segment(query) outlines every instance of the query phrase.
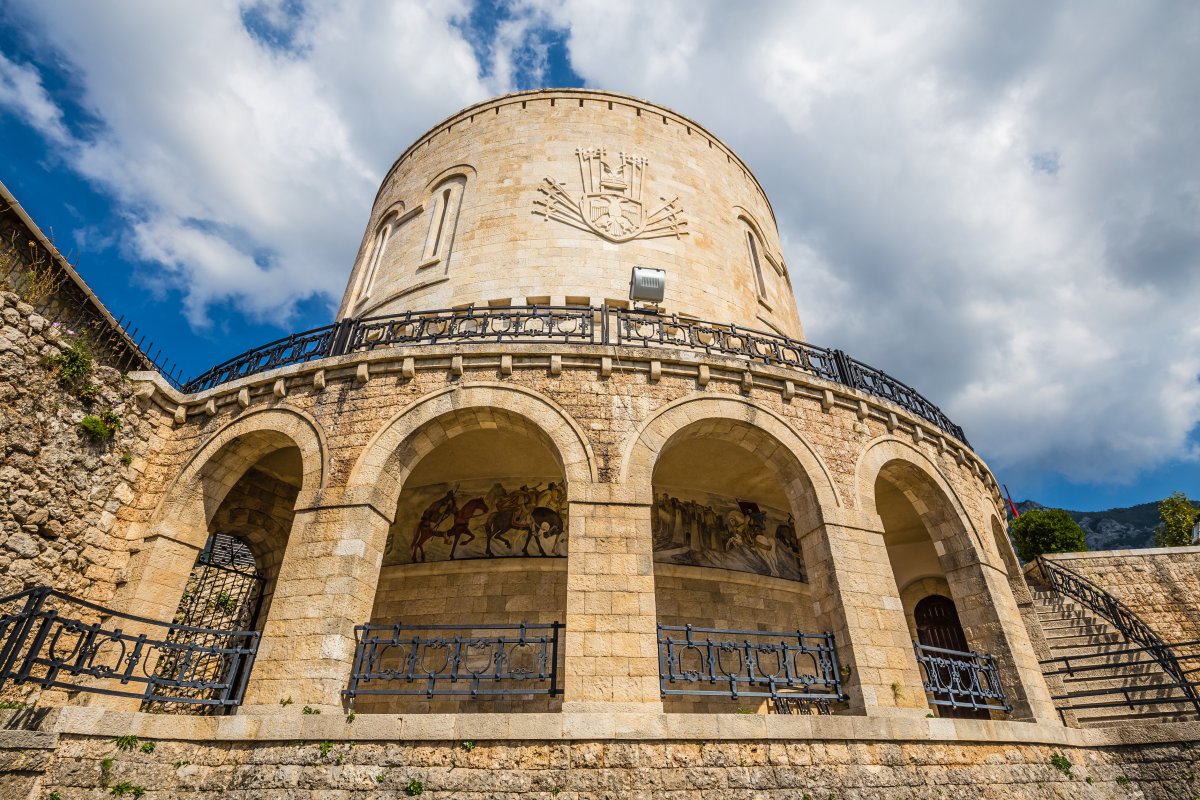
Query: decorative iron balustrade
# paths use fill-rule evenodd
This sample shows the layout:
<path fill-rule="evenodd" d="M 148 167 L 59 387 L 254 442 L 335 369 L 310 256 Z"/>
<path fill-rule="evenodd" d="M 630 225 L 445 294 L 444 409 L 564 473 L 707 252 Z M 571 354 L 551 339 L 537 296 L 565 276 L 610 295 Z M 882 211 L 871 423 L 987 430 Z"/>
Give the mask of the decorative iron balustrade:
<path fill-rule="evenodd" d="M 1039 556 L 1036 568 L 1048 587 L 1059 594 L 1068 596 L 1113 625 L 1127 641 L 1140 645 L 1177 684 L 1196 712 L 1200 714 L 1200 692 L 1192 681 L 1187 670 L 1182 667 L 1175 651 L 1132 610 L 1115 597 L 1083 576 L 1055 561 Z"/>
<path fill-rule="evenodd" d="M 294 334 L 247 351 L 212 368 L 184 384 L 183 391 L 189 393 L 200 391 L 251 375 L 290 365 L 327 357 L 335 354 L 336 334 L 341 330 L 341 323 L 325 326 Z"/>
<path fill-rule="evenodd" d="M 360 695 L 468 695 L 474 697 L 486 695 L 558 695 L 561 691 L 558 681 L 558 651 L 562 623 L 533 624 L 522 622 L 516 625 L 356 625 L 357 647 L 349 687 L 342 693 L 351 700 Z M 423 637 L 413 632 L 432 632 L 433 636 Z"/>
<path fill-rule="evenodd" d="M 1011 708 L 1007 701 L 994 656 L 934 647 L 914 642 L 916 657 L 925 675 L 924 688 L 929 695 L 929 702 L 934 705 L 962 709 L 1010 712 Z"/>
<path fill-rule="evenodd" d="M 669 315 L 608 307 L 562 306 L 509 306 L 407 312 L 400 314 L 345 319 L 341 322 L 286 337 L 248 351 L 209 370 L 184 384 L 183 391 L 190 393 L 205 390 L 233 380 L 291 364 L 382 348 L 443 343 L 474 344 L 530 341 L 689 349 L 715 355 L 739 357 L 794 369 L 885 399 L 920 417 L 966 444 L 965 434 L 939 408 L 909 386 L 839 350 L 824 348 L 768 332 Z"/>
<path fill-rule="evenodd" d="M 452 310 L 409 312 L 398 315 L 362 318 L 354 321 L 347 345 L 347 352 L 385 347 L 446 342 L 506 342 L 527 341 L 595 343 L 595 311 L 587 307 L 530 306 L 495 308 L 487 307 Z"/>
<path fill-rule="evenodd" d="M 258 631 L 223 631 L 172 624 L 116 612 L 43 586 L 0 599 L 0 689 L 10 680 L 15 684 L 33 683 L 45 688 L 57 688 L 141 699 L 145 703 L 185 704 L 217 710 L 239 706 L 258 643 Z M 210 644 L 195 644 L 189 639 L 205 639 Z"/>
<path fill-rule="evenodd" d="M 761 697 L 784 702 L 775 709 L 800 710 L 800 705 L 791 706 L 793 701 L 808 701 L 822 714 L 829 713 L 829 703 L 845 700 L 832 633 L 812 634 L 796 631 L 752 631 L 660 625 L 658 629 L 660 689 L 663 696 L 678 695 L 722 696 L 732 698 Z M 670 633 L 684 633 L 681 639 L 673 638 Z"/>
<path fill-rule="evenodd" d="M 1168 673 L 1165 680 L 1149 680 L 1141 676 L 1119 684 L 1084 690 L 1069 690 L 1050 697 L 1058 704 L 1060 716 L 1065 718 L 1065 712 L 1117 708 L 1137 709 L 1148 706 L 1188 706 L 1186 710 L 1180 709 L 1179 714 L 1194 715 L 1198 713 L 1185 687 L 1200 688 L 1200 683 L 1194 679 L 1200 670 L 1200 666 L 1182 667 L 1183 662 L 1200 662 L 1200 652 L 1178 654 L 1181 649 L 1193 650 L 1200 647 L 1200 640 L 1174 643 L 1169 645 L 1188 680 L 1182 683 Z M 1045 676 L 1094 677 L 1100 679 L 1120 676 L 1119 670 L 1162 664 L 1144 647 L 1130 647 L 1079 654 L 1059 656 L 1039 661 Z"/>

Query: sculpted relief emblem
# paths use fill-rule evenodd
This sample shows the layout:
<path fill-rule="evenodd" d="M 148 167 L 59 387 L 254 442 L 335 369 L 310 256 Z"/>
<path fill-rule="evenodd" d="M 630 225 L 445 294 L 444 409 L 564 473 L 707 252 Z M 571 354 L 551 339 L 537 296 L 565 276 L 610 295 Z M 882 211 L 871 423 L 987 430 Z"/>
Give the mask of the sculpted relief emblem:
<path fill-rule="evenodd" d="M 583 230 L 591 231 L 613 242 L 686 235 L 686 222 L 677 199 L 658 198 L 664 203 L 651 212 L 642 198 L 648 163 L 647 159 L 621 152 L 614 160 L 609 158 L 604 148 L 576 149 L 582 183 L 582 193 L 576 198 L 569 195 L 565 183 L 557 183 L 547 177 L 539 188 L 542 196 L 535 201 L 539 214 Z"/>

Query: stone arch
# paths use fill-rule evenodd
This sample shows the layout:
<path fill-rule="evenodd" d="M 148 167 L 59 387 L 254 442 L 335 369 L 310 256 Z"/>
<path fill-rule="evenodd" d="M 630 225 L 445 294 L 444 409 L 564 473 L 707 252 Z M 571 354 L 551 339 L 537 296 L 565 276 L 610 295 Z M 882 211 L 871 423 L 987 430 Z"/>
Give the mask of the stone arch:
<path fill-rule="evenodd" d="M 786 495 L 796 511 L 811 509 L 812 519 L 797 519 L 798 533 L 806 532 L 822 522 L 824 510 L 842 507 L 830 472 L 810 445 L 780 417 L 742 398 L 693 395 L 675 401 L 657 410 L 625 445 L 620 467 L 619 482 L 628 485 L 649 498 L 655 466 L 659 456 L 671 439 L 686 428 L 700 422 L 704 427 L 696 432 L 728 440 L 748 449 L 756 450 L 760 458 L 775 469 Z"/>
<path fill-rule="evenodd" d="M 951 540 L 961 532 L 968 532 L 982 558 L 990 554 L 978 529 L 965 509 L 965 505 L 935 463 L 917 447 L 901 438 L 888 436 L 876 439 L 865 448 L 856 465 L 856 502 L 859 510 L 874 511 L 876 507 L 875 489 L 877 481 L 886 468 L 889 473 L 888 478 L 908 499 L 921 517 L 935 543 Z"/>
<path fill-rule="evenodd" d="M 151 529 L 172 529 L 177 532 L 176 538 L 198 548 L 203 546 L 207 533 L 208 524 L 233 486 L 252 465 L 273 451 L 288 447 L 298 448 L 302 462 L 302 485 L 296 501 L 296 508 L 311 507 L 326 484 L 328 449 L 325 435 L 319 424 L 306 412 L 286 406 L 276 406 L 244 413 L 215 432 L 187 461 L 160 502 L 152 518 Z"/>
<path fill-rule="evenodd" d="M 472 180 L 476 177 L 477 173 L 474 167 L 466 163 L 460 163 L 447 168 L 441 171 L 427 182 L 425 189 L 426 192 L 432 192 L 435 188 L 449 179 L 455 177 L 461 177 L 468 181 Z"/>
<path fill-rule="evenodd" d="M 506 384 L 479 382 L 451 387 L 426 395 L 391 418 L 369 441 L 354 466 L 347 481 L 346 494 L 347 501 L 369 504 L 390 520 L 405 479 L 422 457 L 461 431 L 503 424 L 520 428 L 545 443 L 559 461 L 568 487 L 568 500 L 580 485 L 595 482 L 597 475 L 594 455 L 580 426 L 565 410 L 544 396 L 525 388 Z"/>

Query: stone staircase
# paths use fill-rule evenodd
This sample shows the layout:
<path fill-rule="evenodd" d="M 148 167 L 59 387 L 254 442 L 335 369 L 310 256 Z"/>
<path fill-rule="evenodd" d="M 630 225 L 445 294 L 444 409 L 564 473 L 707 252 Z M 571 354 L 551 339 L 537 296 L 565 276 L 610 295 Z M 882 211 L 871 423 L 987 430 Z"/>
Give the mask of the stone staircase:
<path fill-rule="evenodd" d="M 1044 674 L 1062 679 L 1066 693 L 1054 696 L 1060 711 L 1070 712 L 1081 727 L 1102 727 L 1133 723 L 1194 721 L 1199 714 L 1175 679 L 1135 642 L 1130 642 L 1111 624 L 1074 601 L 1051 590 L 1035 588 L 1033 592 L 1040 621 L 1052 656 L 1042 663 Z"/>

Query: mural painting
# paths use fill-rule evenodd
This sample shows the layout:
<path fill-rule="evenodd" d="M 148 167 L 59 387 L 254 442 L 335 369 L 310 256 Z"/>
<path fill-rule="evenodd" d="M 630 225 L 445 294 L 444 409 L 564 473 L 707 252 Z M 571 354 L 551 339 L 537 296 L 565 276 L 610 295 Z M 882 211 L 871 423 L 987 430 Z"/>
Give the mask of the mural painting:
<path fill-rule="evenodd" d="M 654 559 L 659 562 L 721 568 L 801 581 L 806 579 L 793 517 L 790 513 L 749 501 L 693 491 L 670 493 L 656 487 L 652 512 Z"/>
<path fill-rule="evenodd" d="M 501 557 L 565 557 L 567 550 L 566 488 L 561 479 L 543 478 L 505 478 L 404 488 L 399 501 L 396 519 L 390 529 L 384 556 L 384 565 Z"/>

